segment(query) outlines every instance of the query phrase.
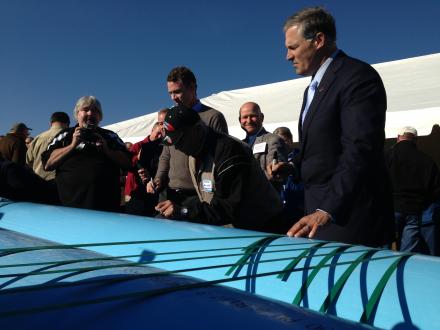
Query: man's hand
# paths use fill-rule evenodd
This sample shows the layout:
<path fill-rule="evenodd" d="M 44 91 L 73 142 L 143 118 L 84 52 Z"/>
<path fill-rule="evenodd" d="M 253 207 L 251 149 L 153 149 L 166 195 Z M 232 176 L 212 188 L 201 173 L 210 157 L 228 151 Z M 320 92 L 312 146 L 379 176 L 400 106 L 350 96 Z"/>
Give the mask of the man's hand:
<path fill-rule="evenodd" d="M 162 190 L 163 188 L 162 182 L 159 178 L 155 178 L 154 180 L 148 182 L 146 186 L 146 189 L 147 193 L 153 194 L 158 192 Z"/>
<path fill-rule="evenodd" d="M 302 218 L 298 222 L 293 225 L 287 233 L 287 236 L 292 237 L 304 237 L 313 238 L 320 227 L 324 226 L 329 223 L 331 219 L 329 214 L 322 211 L 318 210 Z"/>
<path fill-rule="evenodd" d="M 55 149 L 51 154 L 45 165 L 44 169 L 47 171 L 51 171 L 56 169 L 61 163 L 81 142 L 81 128 L 77 126 L 74 130 L 72 137 L 72 142 L 68 145 L 64 147 Z"/>
<path fill-rule="evenodd" d="M 72 138 L 71 146 L 74 148 L 82 142 L 81 137 L 81 131 L 82 129 L 80 127 L 76 127 L 73 133 Z"/>
<path fill-rule="evenodd" d="M 167 201 L 160 202 L 156 205 L 155 210 L 157 211 L 163 216 L 167 218 L 171 218 L 177 208 L 170 200 L 165 200 Z"/>
<path fill-rule="evenodd" d="M 97 149 L 107 155 L 112 152 L 111 151 L 110 149 L 109 149 L 107 141 L 98 133 L 97 132 L 93 132 L 93 134 L 96 138 L 95 147 L 96 145 Z"/>
<path fill-rule="evenodd" d="M 150 141 L 154 141 L 158 139 L 162 138 L 163 134 L 162 126 L 161 125 L 157 125 L 157 126 L 153 128 L 150 134 Z"/>
<path fill-rule="evenodd" d="M 294 174 L 295 169 L 291 163 L 283 162 L 279 162 L 275 164 L 269 164 L 266 169 L 267 172 L 270 177 L 278 178 L 282 180 L 286 179 L 289 175 Z"/>

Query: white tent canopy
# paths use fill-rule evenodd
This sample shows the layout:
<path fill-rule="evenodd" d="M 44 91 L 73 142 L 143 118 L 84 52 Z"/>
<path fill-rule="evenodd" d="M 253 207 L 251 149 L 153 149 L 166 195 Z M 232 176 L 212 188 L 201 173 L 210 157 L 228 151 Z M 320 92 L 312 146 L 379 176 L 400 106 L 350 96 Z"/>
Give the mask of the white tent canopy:
<path fill-rule="evenodd" d="M 388 105 L 386 125 L 386 138 L 395 137 L 399 128 L 408 125 L 415 127 L 421 135 L 429 135 L 434 124 L 440 124 L 440 53 L 384 63 L 373 65 L 382 77 L 387 93 Z M 293 80 L 222 92 L 201 99 L 201 102 L 218 110 L 224 114 L 228 125 L 230 134 L 239 138 L 244 138 L 244 133 L 239 126 L 238 117 L 238 112 L 241 105 L 249 100 L 259 104 L 265 116 L 264 125 L 267 130 L 271 131 L 280 126 L 286 126 L 291 129 L 295 142 L 297 138 L 297 125 L 304 91 L 310 81 L 310 78 L 300 78 Z M 157 117 L 157 113 L 152 113 L 104 127 L 114 131 L 125 141 L 137 142 L 141 140 L 148 135 Z"/>

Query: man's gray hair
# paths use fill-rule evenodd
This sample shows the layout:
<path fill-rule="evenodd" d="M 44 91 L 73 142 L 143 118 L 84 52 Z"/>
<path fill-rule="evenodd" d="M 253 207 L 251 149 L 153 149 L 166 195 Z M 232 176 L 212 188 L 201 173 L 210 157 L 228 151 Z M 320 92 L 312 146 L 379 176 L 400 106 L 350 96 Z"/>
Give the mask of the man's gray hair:
<path fill-rule="evenodd" d="M 97 110 L 100 116 L 100 120 L 102 120 L 103 116 L 102 109 L 101 105 L 98 99 L 94 96 L 82 96 L 77 102 L 74 109 L 73 114 L 75 119 L 77 120 L 77 116 L 79 109 L 85 106 L 91 107 L 95 107 Z"/>
<path fill-rule="evenodd" d="M 326 37 L 330 43 L 336 42 L 336 30 L 335 21 L 332 15 L 322 7 L 312 7 L 310 8 L 305 8 L 291 16 L 287 19 L 284 25 L 283 31 L 285 32 L 289 29 L 294 26 L 298 26 L 298 29 L 303 37 L 306 39 L 313 39 L 318 32 L 322 32 Z"/>

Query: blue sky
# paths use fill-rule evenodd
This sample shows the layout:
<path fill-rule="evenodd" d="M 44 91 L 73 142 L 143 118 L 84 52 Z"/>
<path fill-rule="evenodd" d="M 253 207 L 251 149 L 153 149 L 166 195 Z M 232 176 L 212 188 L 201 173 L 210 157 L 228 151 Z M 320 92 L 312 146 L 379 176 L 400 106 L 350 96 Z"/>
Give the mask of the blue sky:
<path fill-rule="evenodd" d="M 371 64 L 440 52 L 440 0 L 401 1 L 387 0 L 351 1 L 305 1 L 197 0 L 193 1 L 89 0 L 0 0 L 0 134 L 5 134 L 14 122 L 22 121 L 34 129 L 33 136 L 47 129 L 50 114 L 55 111 L 66 111 L 70 116 L 77 98 L 86 95 L 96 95 L 102 102 L 104 114 L 102 126 L 153 112 L 162 107 L 172 105 L 166 90 L 166 76 L 173 66 L 184 65 L 190 67 L 197 76 L 199 97 L 204 97 L 217 92 L 297 78 L 285 58 L 284 39 L 282 26 L 286 18 L 296 11 L 307 6 L 323 5 L 335 16 L 338 33 L 338 46 L 351 56 L 360 58 Z M 298 104 L 285 111 L 298 111 Z"/>

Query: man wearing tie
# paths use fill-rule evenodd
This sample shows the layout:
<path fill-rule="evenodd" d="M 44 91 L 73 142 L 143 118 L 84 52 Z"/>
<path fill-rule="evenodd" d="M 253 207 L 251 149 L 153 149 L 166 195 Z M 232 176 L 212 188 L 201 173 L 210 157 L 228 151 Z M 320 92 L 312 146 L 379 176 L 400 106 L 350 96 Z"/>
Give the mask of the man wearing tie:
<path fill-rule="evenodd" d="M 380 76 L 370 65 L 348 56 L 337 48 L 335 23 L 333 18 L 324 8 L 306 8 L 288 18 L 284 27 L 287 58 L 293 65 L 297 74 L 312 77 L 311 82 L 305 93 L 299 124 L 300 153 L 294 163 L 305 186 L 305 215 L 287 232 L 289 236 L 313 238 L 374 246 L 382 246 L 392 241 L 393 225 L 393 215 L 391 193 L 383 155 L 386 102 L 386 94 Z"/>

